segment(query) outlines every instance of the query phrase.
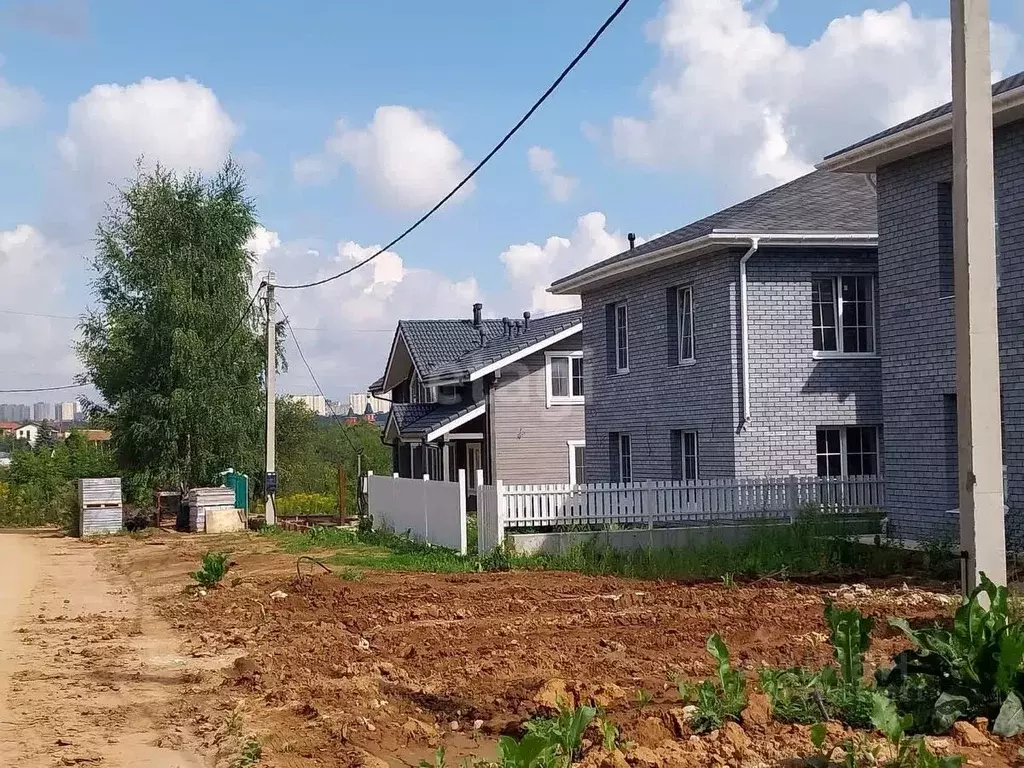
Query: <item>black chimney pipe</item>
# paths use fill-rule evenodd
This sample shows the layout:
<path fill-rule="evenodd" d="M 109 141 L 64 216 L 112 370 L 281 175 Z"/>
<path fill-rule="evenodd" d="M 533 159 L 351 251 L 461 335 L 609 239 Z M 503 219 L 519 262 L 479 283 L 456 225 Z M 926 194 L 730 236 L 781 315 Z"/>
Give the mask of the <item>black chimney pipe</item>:
<path fill-rule="evenodd" d="M 635 247 L 636 233 L 629 232 L 627 237 L 629 244 L 629 250 L 633 250 Z"/>
<path fill-rule="evenodd" d="M 532 314 L 528 311 L 523 311 L 524 325 L 524 329 L 529 329 L 529 322 Z"/>
<path fill-rule="evenodd" d="M 482 327 L 482 311 L 483 307 L 482 303 L 474 303 L 472 308 L 473 310 L 473 323 L 474 327 L 478 329 Z"/>

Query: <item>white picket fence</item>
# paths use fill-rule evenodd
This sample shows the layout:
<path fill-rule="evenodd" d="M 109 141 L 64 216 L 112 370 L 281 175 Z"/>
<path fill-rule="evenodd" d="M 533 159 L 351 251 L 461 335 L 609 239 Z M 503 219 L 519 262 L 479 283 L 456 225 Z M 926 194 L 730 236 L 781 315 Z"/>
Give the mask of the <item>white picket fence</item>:
<path fill-rule="evenodd" d="M 465 470 L 459 470 L 459 482 L 433 481 L 425 474 L 422 480 L 374 475 L 368 471 L 366 479 L 367 504 L 375 530 L 389 530 L 399 534 L 408 533 L 412 538 L 456 550 L 462 554 L 467 554 L 466 501 L 466 485 Z"/>
<path fill-rule="evenodd" d="M 630 483 L 604 483 L 577 485 L 505 485 L 500 481 L 494 486 L 477 486 L 482 501 L 478 513 L 478 541 L 482 553 L 502 542 L 506 529 L 603 525 L 656 526 L 723 524 L 754 520 L 793 520 L 801 506 L 814 505 L 825 511 L 853 513 L 884 508 L 884 480 L 880 477 L 829 478 L 790 476 L 782 477 L 709 479 L 691 482 L 649 481 Z"/>

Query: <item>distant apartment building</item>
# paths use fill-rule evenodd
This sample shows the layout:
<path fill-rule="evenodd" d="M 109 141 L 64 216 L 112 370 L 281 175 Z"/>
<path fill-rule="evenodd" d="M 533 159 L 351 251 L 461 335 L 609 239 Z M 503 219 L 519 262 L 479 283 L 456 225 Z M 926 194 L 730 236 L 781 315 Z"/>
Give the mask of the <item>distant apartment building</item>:
<path fill-rule="evenodd" d="M 354 393 L 349 395 L 349 411 L 355 414 L 365 414 L 368 404 L 371 408 L 373 413 L 384 413 L 390 411 L 390 401 L 367 393 Z"/>
<path fill-rule="evenodd" d="M 32 406 L 32 417 L 34 421 L 53 420 L 54 416 L 54 407 L 52 403 L 38 402 Z"/>
<path fill-rule="evenodd" d="M 75 401 L 68 401 L 57 404 L 56 411 L 57 420 L 64 422 L 73 422 L 79 411 L 79 404 Z"/>
<path fill-rule="evenodd" d="M 302 395 L 288 394 L 283 396 L 290 401 L 303 403 L 307 408 L 315 414 L 321 416 L 326 416 L 329 414 L 328 403 L 324 396 L 317 394 L 308 394 Z"/>

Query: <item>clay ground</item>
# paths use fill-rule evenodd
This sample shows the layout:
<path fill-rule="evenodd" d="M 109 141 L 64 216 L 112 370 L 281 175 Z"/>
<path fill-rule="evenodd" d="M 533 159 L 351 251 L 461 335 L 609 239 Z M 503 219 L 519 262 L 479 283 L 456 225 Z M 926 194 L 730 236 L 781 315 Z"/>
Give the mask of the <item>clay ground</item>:
<path fill-rule="evenodd" d="M 274 544 L 253 534 L 203 538 L 160 534 L 140 540 L 122 537 L 100 544 L 0 536 L 0 576 L 17 587 L 18 605 L 0 618 L 0 703 L 5 677 L 11 680 L 0 738 L 0 765 L 53 765 L 67 750 L 94 751 L 101 766 L 271 766 L 279 768 L 415 765 L 444 743 L 451 766 L 462 756 L 493 757 L 500 734 L 521 734 L 521 724 L 561 698 L 598 701 L 621 729 L 631 763 L 644 766 L 781 766 L 811 752 L 807 728 L 773 723 L 754 713 L 745 725 L 697 738 L 677 726 L 680 703 L 672 678 L 696 679 L 713 673 L 704 645 L 709 633 L 721 632 L 737 664 L 753 672 L 759 664 L 821 666 L 831 658 L 821 608 L 827 593 L 880 619 L 868 662 L 881 665 L 903 642 L 883 627 L 889 614 L 926 622 L 951 613 L 952 595 L 876 585 L 867 591 L 766 582 L 751 586 L 683 585 L 559 573 L 427 574 L 367 571 L 310 575 L 311 564 L 274 551 Z M 182 591 L 203 550 L 213 547 L 232 552 L 233 567 L 221 587 L 202 595 Z M 988 741 L 972 747 L 940 738 L 937 749 L 965 753 L 976 766 L 1012 765 L 1020 744 Z M 239 762 L 242 749 L 260 743 L 260 763 Z M 605 759 L 596 749 L 589 759 L 595 768 Z M 636 698 L 641 689 L 652 699 L 641 707 Z"/>

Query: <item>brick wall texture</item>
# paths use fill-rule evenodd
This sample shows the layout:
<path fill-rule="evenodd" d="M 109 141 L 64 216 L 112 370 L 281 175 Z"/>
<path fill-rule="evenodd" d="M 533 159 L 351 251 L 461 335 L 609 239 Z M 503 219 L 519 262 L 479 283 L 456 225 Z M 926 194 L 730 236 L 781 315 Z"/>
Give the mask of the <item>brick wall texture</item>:
<path fill-rule="evenodd" d="M 948 185 L 952 179 L 951 149 L 945 147 L 880 168 L 877 175 L 879 227 L 879 286 L 881 310 L 884 441 L 887 504 L 894 533 L 911 540 L 957 539 L 957 518 L 947 512 L 958 507 L 956 457 L 954 305 L 948 294 L 952 245 Z M 1007 466 L 1007 543 L 1018 550 L 1024 543 L 1024 379 L 1021 374 L 1024 366 L 1024 126 L 1024 121 L 998 129 L 995 135 L 996 206 L 999 223 L 1000 283 L 998 298 L 1003 415 L 1004 462 Z"/>
<path fill-rule="evenodd" d="M 778 249 L 765 247 L 748 261 L 748 309 L 750 346 L 751 422 L 742 430 L 738 289 L 739 251 L 724 252 L 665 267 L 602 286 L 583 294 L 586 389 L 586 473 L 588 482 L 606 482 L 614 479 L 609 434 L 624 433 L 631 435 L 633 480 L 672 478 L 672 431 L 698 431 L 700 478 L 816 473 L 815 430 L 817 426 L 882 425 L 880 359 L 814 359 L 812 354 L 811 277 L 875 273 L 876 261 L 874 250 L 829 249 Z M 692 286 L 694 307 L 695 362 L 687 366 L 675 362 L 668 292 L 678 286 Z M 608 340 L 608 304 L 625 301 L 629 317 L 629 374 L 610 372 Z"/>

